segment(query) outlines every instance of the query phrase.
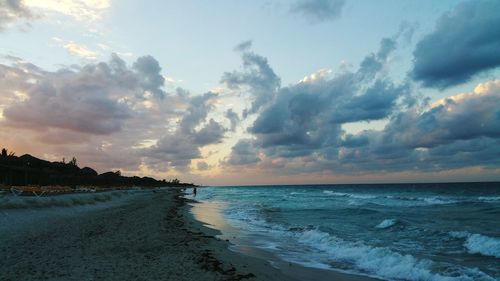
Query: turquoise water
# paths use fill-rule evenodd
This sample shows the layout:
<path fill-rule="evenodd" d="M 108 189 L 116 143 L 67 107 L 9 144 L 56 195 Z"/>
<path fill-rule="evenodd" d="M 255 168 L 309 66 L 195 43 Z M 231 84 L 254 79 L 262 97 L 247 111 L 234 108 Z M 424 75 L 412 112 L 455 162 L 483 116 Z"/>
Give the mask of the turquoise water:
<path fill-rule="evenodd" d="M 221 205 L 222 218 L 237 234 L 248 238 L 256 249 L 269 252 L 284 261 L 325 270 L 333 270 L 370 276 L 390 280 L 500 280 L 500 183 L 467 183 L 463 184 L 412 184 L 378 185 L 264 186 L 229 187 L 211 187 L 200 189 L 196 201 Z"/>

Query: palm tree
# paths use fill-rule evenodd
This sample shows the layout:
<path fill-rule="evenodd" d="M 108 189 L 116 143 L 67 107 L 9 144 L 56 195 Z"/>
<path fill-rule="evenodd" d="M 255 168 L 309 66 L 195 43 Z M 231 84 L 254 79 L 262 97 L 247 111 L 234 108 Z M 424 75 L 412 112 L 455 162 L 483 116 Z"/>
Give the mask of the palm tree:
<path fill-rule="evenodd" d="M 73 159 L 68 163 L 70 165 L 77 166 L 77 161 L 75 157 L 71 158 Z"/>

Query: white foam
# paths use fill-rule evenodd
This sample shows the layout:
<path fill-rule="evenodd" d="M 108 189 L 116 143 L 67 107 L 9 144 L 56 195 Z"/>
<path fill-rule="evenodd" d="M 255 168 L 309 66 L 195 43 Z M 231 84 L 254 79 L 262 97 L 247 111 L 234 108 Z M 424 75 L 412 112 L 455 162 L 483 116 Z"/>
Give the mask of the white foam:
<path fill-rule="evenodd" d="M 384 220 L 375 227 L 378 228 L 383 229 L 388 228 L 395 225 L 397 222 L 397 220 L 395 219 L 386 219 Z"/>
<path fill-rule="evenodd" d="M 423 198 L 423 201 L 428 203 L 432 205 L 436 205 L 451 204 L 457 203 L 458 201 L 447 198 L 435 197 L 426 197 L 428 198 Z"/>
<path fill-rule="evenodd" d="M 358 199 L 373 199 L 377 198 L 377 196 L 364 194 L 353 194 L 349 193 L 335 192 L 327 190 L 326 189 L 323 193 L 328 195 L 340 197 L 346 197 Z"/>
<path fill-rule="evenodd" d="M 464 231 L 453 231 L 448 234 L 455 238 L 465 239 L 464 246 L 468 251 L 469 253 L 474 254 L 480 254 L 486 256 L 490 256 L 500 258 L 500 238 L 495 237 L 491 237 L 479 234 L 472 234 L 468 232 Z"/>
<path fill-rule="evenodd" d="M 443 273 L 433 271 L 434 263 L 430 260 L 417 258 L 408 254 L 399 253 L 387 247 L 375 247 L 359 242 L 348 241 L 317 229 L 305 229 L 292 230 L 288 227 L 270 223 L 263 219 L 256 206 L 251 204 L 239 204 L 225 210 L 225 216 L 234 227 L 260 235 L 270 237 L 271 244 L 262 243 L 261 248 L 274 252 L 286 261 L 299 263 L 305 266 L 334 270 L 338 270 L 334 264 L 345 264 L 340 271 L 345 270 L 353 273 L 379 277 L 392 280 L 418 280 L 441 281 L 461 280 L 465 281 L 480 280 L 496 280 L 477 269 L 458 266 Z M 397 223 L 397 219 L 386 219 L 379 224 L 381 228 L 388 228 Z M 347 195 L 341 195 L 332 191 L 322 193 L 337 196 L 349 197 Z M 292 245 L 297 250 L 288 251 L 287 245 Z M 457 232 L 457 236 L 464 235 Z"/>
<path fill-rule="evenodd" d="M 432 262 L 428 260 L 419 260 L 410 255 L 404 255 L 394 252 L 387 248 L 366 246 L 362 243 L 352 242 L 346 241 L 331 235 L 327 233 L 316 230 L 310 230 L 299 234 L 298 238 L 299 242 L 327 253 L 330 258 L 337 261 L 347 262 L 355 265 L 358 270 L 376 275 L 380 277 L 392 279 L 411 280 L 460 280 L 438 274 L 431 272 Z"/>
<path fill-rule="evenodd" d="M 380 194 L 380 195 L 361 194 L 353 193 L 336 192 L 329 190 L 324 190 L 323 193 L 329 196 L 342 197 L 349 198 L 348 205 L 362 205 L 366 203 L 373 203 L 386 206 L 398 206 L 405 207 L 422 206 L 437 205 L 454 204 L 460 202 L 454 198 L 434 196 L 426 197 L 398 196 Z"/>
<path fill-rule="evenodd" d="M 469 250 L 470 253 L 477 253 L 488 256 L 492 256 L 500 259 L 500 239 L 481 235 L 479 234 L 472 234 L 466 241 L 465 245 Z"/>
<path fill-rule="evenodd" d="M 479 199 L 477 200 L 481 201 L 492 202 L 496 201 L 500 201 L 500 196 L 482 196 L 477 198 Z"/>

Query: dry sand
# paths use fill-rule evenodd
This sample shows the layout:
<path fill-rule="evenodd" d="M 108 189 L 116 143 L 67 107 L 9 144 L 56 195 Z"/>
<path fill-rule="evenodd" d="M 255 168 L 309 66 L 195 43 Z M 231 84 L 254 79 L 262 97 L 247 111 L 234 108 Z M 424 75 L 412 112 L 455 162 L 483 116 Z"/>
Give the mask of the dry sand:
<path fill-rule="evenodd" d="M 108 208 L 92 209 L 70 215 L 54 216 L 42 216 L 21 225 L 8 219 L 1 220 L 4 225 L 0 229 L 0 280 L 4 281 L 13 280 L 160 280 L 292 280 L 269 265 L 266 261 L 248 257 L 227 250 L 228 243 L 214 238 L 216 233 L 189 218 L 188 207 L 179 190 L 172 189 L 166 191 L 144 192 L 136 195 L 125 204 L 112 205 Z"/>

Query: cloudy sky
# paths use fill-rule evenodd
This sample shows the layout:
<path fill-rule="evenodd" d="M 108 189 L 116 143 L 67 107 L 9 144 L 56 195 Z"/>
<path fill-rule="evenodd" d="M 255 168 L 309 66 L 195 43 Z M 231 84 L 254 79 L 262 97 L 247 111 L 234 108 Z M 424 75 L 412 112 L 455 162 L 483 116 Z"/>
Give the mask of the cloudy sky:
<path fill-rule="evenodd" d="M 0 0 L 0 145 L 21 154 L 27 153 L 53 161 L 76 156 L 80 166 L 93 166 L 100 172 L 120 169 L 125 174 L 171 179 L 177 177 L 184 181 L 207 185 L 250 184 L 463 181 L 500 180 L 500 23 L 500 1 L 278 0 L 241 1 L 69 0 Z"/>

